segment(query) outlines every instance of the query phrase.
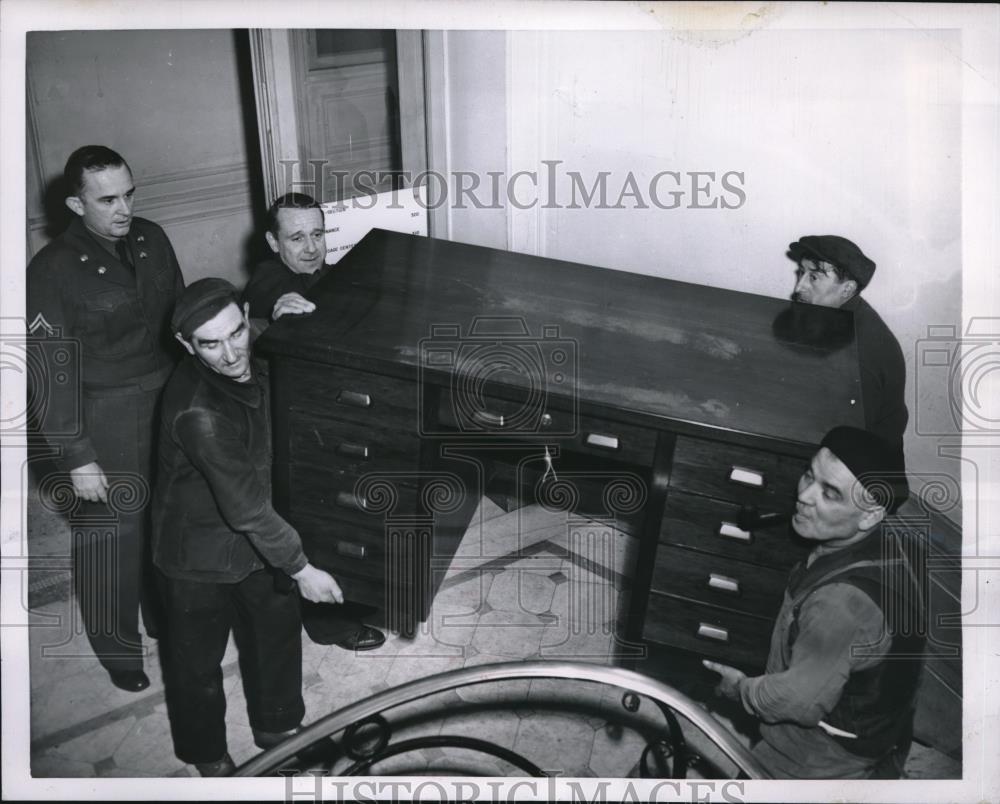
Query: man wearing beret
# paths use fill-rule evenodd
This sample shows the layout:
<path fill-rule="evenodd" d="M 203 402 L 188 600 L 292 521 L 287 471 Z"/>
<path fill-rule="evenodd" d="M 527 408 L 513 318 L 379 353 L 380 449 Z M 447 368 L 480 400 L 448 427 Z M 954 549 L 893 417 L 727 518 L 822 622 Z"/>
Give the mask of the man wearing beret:
<path fill-rule="evenodd" d="M 321 206 L 310 196 L 300 193 L 288 193 L 275 200 L 267 211 L 265 239 L 274 257 L 263 261 L 256 266 L 244 291 L 244 299 L 250 304 L 250 316 L 255 319 L 276 320 L 283 315 L 310 313 L 316 308 L 304 295 L 331 268 L 325 264 L 326 249 L 324 217 Z"/>
<path fill-rule="evenodd" d="M 873 276 L 876 266 L 851 240 L 835 235 L 805 236 L 790 245 L 789 254 L 798 265 L 793 300 L 828 307 L 838 307 L 853 312 L 860 368 L 866 428 L 889 440 L 901 443 L 908 419 L 908 413 L 905 403 L 905 364 L 899 343 L 878 314 L 860 295 Z"/>
<path fill-rule="evenodd" d="M 58 364 L 34 392 L 48 403 L 39 426 L 55 453 L 57 467 L 68 473 L 76 500 L 69 514 L 73 535 L 74 580 L 86 631 L 93 651 L 118 688 L 137 693 L 150 685 L 143 669 L 143 650 L 138 624 L 140 602 L 147 634 L 156 636 L 157 612 L 148 552 L 148 504 L 152 474 L 156 411 L 161 392 L 181 353 L 170 333 L 169 320 L 174 301 L 185 286 L 171 243 L 159 225 L 133 215 L 135 186 L 129 166 L 119 154 L 103 145 L 77 148 L 65 165 L 66 205 L 75 216 L 67 229 L 34 257 L 27 268 L 27 314 L 35 336 L 43 326 L 76 346 L 68 354 L 77 363 L 70 372 L 81 384 L 58 382 Z"/>
<path fill-rule="evenodd" d="M 273 510 L 271 499 L 271 440 L 267 379 L 252 358 L 246 306 L 241 307 L 236 289 L 225 280 L 210 278 L 192 283 L 179 298 L 170 325 L 187 353 L 165 388 L 160 430 L 158 479 L 153 507 L 153 559 L 161 574 L 167 624 L 166 696 L 176 755 L 206 776 L 227 775 L 234 767 L 227 749 L 221 664 L 231 628 L 235 633 L 250 723 L 257 746 L 269 748 L 298 731 L 303 717 L 300 601 L 285 576 L 295 579 L 300 595 L 313 602 L 341 603 L 344 599 L 335 578 L 307 562 L 298 532 Z"/>
<path fill-rule="evenodd" d="M 884 525 L 885 515 L 893 513 L 908 495 L 901 448 L 865 430 L 839 426 L 828 433 L 799 482 L 796 512 L 791 523 L 797 534 L 815 545 L 806 560 L 792 569 L 772 635 L 765 674 L 750 678 L 737 669 L 705 660 L 705 666 L 721 675 L 718 693 L 742 704 L 746 711 L 760 719 L 761 739 L 753 752 L 774 778 L 899 778 L 910 745 L 915 697 L 921 668 L 924 639 L 922 589 L 915 543 Z"/>

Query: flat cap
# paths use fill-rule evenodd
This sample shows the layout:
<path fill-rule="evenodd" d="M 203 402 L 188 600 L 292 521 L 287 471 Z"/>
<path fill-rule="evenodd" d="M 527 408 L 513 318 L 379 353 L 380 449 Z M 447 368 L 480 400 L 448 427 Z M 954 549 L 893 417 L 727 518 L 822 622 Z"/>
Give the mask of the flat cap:
<path fill-rule="evenodd" d="M 186 287 L 177 300 L 171 320 L 171 330 L 186 339 L 190 338 L 192 333 L 203 324 L 211 319 L 231 303 L 236 304 L 239 308 L 239 295 L 235 287 L 228 281 L 220 278 L 203 278 Z"/>
<path fill-rule="evenodd" d="M 858 246 L 848 239 L 835 235 L 812 235 L 803 237 L 789 245 L 789 256 L 798 263 L 803 257 L 813 257 L 832 264 L 843 270 L 858 283 L 859 289 L 863 289 L 870 281 L 876 269 L 876 264 L 862 252 Z"/>
<path fill-rule="evenodd" d="M 820 446 L 829 449 L 851 472 L 864 487 L 889 514 L 893 514 L 909 495 L 902 445 L 894 444 L 867 430 L 846 426 L 838 426 L 829 431 L 823 439 Z"/>

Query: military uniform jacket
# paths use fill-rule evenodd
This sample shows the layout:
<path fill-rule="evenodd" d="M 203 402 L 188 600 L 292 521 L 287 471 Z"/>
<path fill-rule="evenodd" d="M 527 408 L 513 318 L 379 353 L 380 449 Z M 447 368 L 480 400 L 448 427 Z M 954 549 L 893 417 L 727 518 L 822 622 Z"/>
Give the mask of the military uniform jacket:
<path fill-rule="evenodd" d="M 27 270 L 27 321 L 35 337 L 49 332 L 54 342 L 60 339 L 68 346 L 71 365 L 70 382 L 59 382 L 63 375 L 52 366 L 44 366 L 44 388 L 33 391 L 45 395 L 38 425 L 50 443 L 61 447 L 60 467 L 68 471 L 99 459 L 88 437 L 86 423 L 82 420 L 80 395 L 160 388 L 166 381 L 181 352 L 169 329 L 169 320 L 176 299 L 185 285 L 173 248 L 163 230 L 153 222 L 135 216 L 126 239 L 134 264 L 134 270 L 123 264 L 88 232 L 80 218 L 75 218 L 65 232 L 48 244 L 31 260 Z"/>

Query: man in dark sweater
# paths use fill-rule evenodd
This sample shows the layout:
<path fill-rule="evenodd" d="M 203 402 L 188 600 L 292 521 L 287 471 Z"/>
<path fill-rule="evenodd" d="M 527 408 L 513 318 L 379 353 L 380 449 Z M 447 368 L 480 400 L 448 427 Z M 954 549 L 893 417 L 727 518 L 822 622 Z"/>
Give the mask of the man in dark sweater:
<path fill-rule="evenodd" d="M 159 469 L 153 507 L 153 560 L 159 571 L 167 622 L 166 696 L 176 754 L 206 776 L 224 775 L 235 769 L 227 751 L 225 719 L 226 702 L 221 666 L 230 631 L 235 631 L 250 723 L 256 745 L 266 749 L 297 732 L 303 717 L 300 601 L 286 578 L 294 579 L 302 596 L 311 602 L 343 603 L 343 595 L 332 575 L 308 563 L 298 532 L 274 510 L 271 500 L 271 436 L 266 375 L 251 357 L 249 321 L 232 284 L 215 278 L 196 281 L 181 294 L 170 324 L 189 355 L 177 368 L 164 391 L 158 455 Z"/>
<path fill-rule="evenodd" d="M 305 294 L 330 268 L 324 262 L 326 254 L 324 217 L 320 205 L 310 196 L 299 193 L 290 193 L 277 198 L 268 210 L 265 238 L 275 256 L 260 263 L 256 266 L 244 291 L 244 299 L 250 306 L 250 318 L 273 321 L 286 314 L 312 313 L 316 306 L 305 298 Z"/>
<path fill-rule="evenodd" d="M 883 522 L 907 497 L 907 485 L 900 447 L 859 428 L 836 427 L 828 433 L 799 482 L 793 529 L 815 546 L 805 561 L 793 568 L 773 631 L 765 673 L 752 677 L 725 665 L 705 660 L 705 666 L 721 675 L 718 693 L 742 704 L 746 711 L 760 719 L 761 740 L 753 752 L 774 778 L 899 778 L 910 746 L 914 711 L 926 631 L 923 596 L 927 578 L 921 578 L 920 544 L 913 536 Z"/>
<path fill-rule="evenodd" d="M 876 266 L 852 241 L 835 235 L 805 236 L 789 245 L 789 255 L 798 265 L 793 300 L 806 303 L 849 310 L 853 313 L 860 368 L 865 425 L 867 429 L 893 442 L 901 444 L 908 419 L 908 412 L 905 402 L 905 363 L 898 341 L 878 314 L 860 295 L 873 276 Z"/>
<path fill-rule="evenodd" d="M 270 323 L 285 315 L 302 315 L 314 312 L 317 306 L 305 297 L 309 289 L 332 268 L 324 263 L 326 253 L 324 220 L 322 208 L 312 197 L 299 193 L 289 193 L 274 200 L 268 211 L 265 238 L 275 257 L 257 264 L 242 297 L 256 326 L 261 321 Z M 330 612 L 327 607 L 316 607 L 306 604 L 303 613 L 306 630 L 312 640 L 322 644 L 334 644 L 349 650 L 369 650 L 377 648 L 384 643 L 385 635 L 377 629 L 362 623 L 358 610 L 349 605 Z"/>

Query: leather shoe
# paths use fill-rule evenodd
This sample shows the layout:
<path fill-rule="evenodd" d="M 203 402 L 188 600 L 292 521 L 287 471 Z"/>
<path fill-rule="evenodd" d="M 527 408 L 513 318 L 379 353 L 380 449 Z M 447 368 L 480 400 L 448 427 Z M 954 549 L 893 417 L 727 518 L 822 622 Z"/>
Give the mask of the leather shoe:
<path fill-rule="evenodd" d="M 381 647 L 384 643 L 386 638 L 384 633 L 373 627 L 366 625 L 361 625 L 355 632 L 345 639 L 334 641 L 334 644 L 346 650 L 359 651 L 363 651 L 372 650 Z"/>
<path fill-rule="evenodd" d="M 303 729 L 301 725 L 289 730 L 280 732 L 274 732 L 252 729 L 252 733 L 256 746 L 262 749 L 269 749 L 283 742 L 287 739 L 297 734 Z"/>
<path fill-rule="evenodd" d="M 304 762 L 332 762 L 339 754 L 336 743 L 327 736 L 306 747 L 295 755 Z M 252 731 L 255 744 L 262 749 L 269 749 L 296 735 L 303 730 L 303 726 L 299 725 L 293 729 L 281 732 L 271 732 L 254 729 Z"/>
<path fill-rule="evenodd" d="M 220 777 L 232 775 L 236 768 L 235 764 L 227 751 L 221 759 L 213 762 L 203 763 L 196 763 L 195 767 L 202 777 Z"/>
<path fill-rule="evenodd" d="M 115 686 L 120 689 L 129 692 L 139 692 L 149 687 L 150 683 L 149 679 L 145 673 L 141 670 L 135 670 L 113 671 L 109 670 L 110 679 Z"/>

